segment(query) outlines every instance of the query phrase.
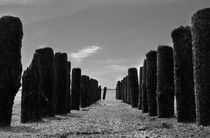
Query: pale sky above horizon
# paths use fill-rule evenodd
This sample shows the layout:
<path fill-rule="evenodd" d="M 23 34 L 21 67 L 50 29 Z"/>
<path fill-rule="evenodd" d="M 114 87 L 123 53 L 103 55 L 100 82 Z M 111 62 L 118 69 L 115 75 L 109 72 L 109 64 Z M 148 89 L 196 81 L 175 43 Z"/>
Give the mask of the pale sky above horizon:
<path fill-rule="evenodd" d="M 190 19 L 193 13 L 199 9 L 210 7 L 210 0 L 0 0 L 0 15 L 12 15 L 20 17 L 24 26 L 24 33 L 22 51 L 22 62 L 24 70 L 31 62 L 35 49 L 47 46 L 53 48 L 55 52 L 66 52 L 68 55 L 73 67 L 80 67 L 82 70 L 82 74 L 85 74 L 98 80 L 102 87 L 115 88 L 116 81 L 122 79 L 127 73 L 127 69 L 130 67 L 139 67 L 141 65 L 146 53 L 150 50 L 156 50 L 158 45 L 172 45 L 170 33 L 173 29 L 181 25 L 185 26 L 190 24 Z"/>

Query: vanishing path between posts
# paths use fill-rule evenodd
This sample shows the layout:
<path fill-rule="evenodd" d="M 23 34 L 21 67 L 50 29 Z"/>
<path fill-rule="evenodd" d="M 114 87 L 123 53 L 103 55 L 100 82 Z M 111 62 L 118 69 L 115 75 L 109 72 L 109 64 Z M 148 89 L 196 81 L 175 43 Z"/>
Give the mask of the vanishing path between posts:
<path fill-rule="evenodd" d="M 149 117 L 148 114 L 144 114 L 139 110 L 128 105 L 118 100 L 111 99 L 109 100 L 101 100 L 89 107 L 81 109 L 80 111 L 73 110 L 70 114 L 55 116 L 57 117 L 44 118 L 42 122 L 35 123 L 21 124 L 19 118 L 20 120 L 20 104 L 15 104 L 13 114 L 12 127 L 3 129 L 0 129 L 0 137 L 18 137 L 22 138 L 27 137 L 47 138 L 51 137 L 55 138 L 60 137 L 64 138 L 79 137 L 137 137 L 148 138 L 155 137 L 153 138 L 164 137 L 206 137 L 210 136 L 210 127 L 199 127 L 194 123 L 191 124 L 177 123 L 175 118 L 169 119 L 160 119 L 156 117 Z"/>
<path fill-rule="evenodd" d="M 78 122 L 68 134 L 66 138 L 77 137 L 129 137 L 152 138 L 171 138 L 175 137 L 175 138 L 179 137 L 183 138 L 184 137 L 208 137 L 210 132 L 208 128 L 197 127 L 195 123 L 192 124 L 188 123 L 184 124 L 185 123 L 177 123 L 175 118 L 167 119 L 162 119 L 155 117 L 151 117 L 147 114 L 143 114 L 142 111 L 135 108 L 131 108 L 131 106 L 122 102 L 118 100 L 104 100 L 100 101 L 87 109 L 86 114 L 84 111 Z"/>
<path fill-rule="evenodd" d="M 78 129 L 76 129 L 70 133 L 69 133 L 68 137 L 77 136 L 81 136 L 104 137 L 112 137 L 129 136 L 127 137 L 134 136 L 144 136 L 144 133 L 140 133 L 139 128 L 142 129 L 140 121 L 136 121 L 139 120 L 144 120 L 144 117 L 140 118 L 140 113 L 142 112 L 136 109 L 133 109 L 128 105 L 117 100 L 107 100 L 103 101 L 103 100 L 86 109 L 88 109 L 87 113 L 83 116 L 81 117 L 79 122 Z"/>

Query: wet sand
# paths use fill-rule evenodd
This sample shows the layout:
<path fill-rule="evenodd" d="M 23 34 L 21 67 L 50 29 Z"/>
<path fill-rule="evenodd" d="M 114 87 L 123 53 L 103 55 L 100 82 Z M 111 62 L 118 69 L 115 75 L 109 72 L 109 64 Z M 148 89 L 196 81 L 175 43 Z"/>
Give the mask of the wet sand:
<path fill-rule="evenodd" d="M 0 129 L 0 137 L 5 138 L 5 137 L 26 138 L 30 137 L 41 138 L 50 138 L 48 137 L 57 138 L 86 137 L 123 137 L 158 138 L 174 138 L 193 137 L 197 138 L 200 137 L 210 137 L 210 127 L 199 127 L 194 123 L 177 123 L 175 118 L 167 119 L 162 119 L 155 117 L 149 117 L 148 114 L 144 114 L 139 110 L 131 107 L 131 106 L 114 99 L 114 92 L 108 92 L 107 96 L 107 100 L 102 100 L 91 106 L 78 111 L 73 110 L 70 114 L 64 115 L 48 118 L 44 118 L 42 122 L 22 124 L 20 122 L 20 103 L 16 102 L 14 106 L 14 111 L 12 121 L 12 125 L 10 128 L 6 128 Z"/>

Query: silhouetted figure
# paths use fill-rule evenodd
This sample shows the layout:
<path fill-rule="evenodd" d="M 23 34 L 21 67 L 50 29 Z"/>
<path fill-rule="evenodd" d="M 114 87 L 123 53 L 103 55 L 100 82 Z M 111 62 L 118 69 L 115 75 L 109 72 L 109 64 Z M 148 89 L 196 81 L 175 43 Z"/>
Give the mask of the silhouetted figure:
<path fill-rule="evenodd" d="M 185 27 L 181 26 L 172 31 L 171 36 L 172 36 L 174 51 L 174 79 L 176 100 L 177 106 L 176 105 L 177 111 L 177 121 L 180 122 L 184 122 L 195 121 L 196 117 L 195 110 L 195 97 L 194 90 L 193 73 L 192 52 L 192 45 L 191 30 L 189 26 Z"/>
<path fill-rule="evenodd" d="M 210 8 L 206 8 L 198 11 L 193 15 L 191 20 L 192 24 L 191 28 L 192 34 L 193 59 L 194 75 L 194 83 L 195 87 L 194 87 L 196 98 L 196 119 L 199 125 L 210 125 Z"/>
<path fill-rule="evenodd" d="M 20 19 L 16 17 L 9 16 L 5 16 L 1 18 L 0 19 L 0 87 L 0 126 L 10 126 L 12 114 L 12 109 L 14 101 L 15 96 L 19 89 L 21 85 L 20 83 L 22 70 L 21 57 L 21 49 L 22 45 L 23 29 L 22 24 Z"/>
<path fill-rule="evenodd" d="M 107 88 L 105 87 L 104 86 L 103 96 L 103 100 L 105 100 Z"/>

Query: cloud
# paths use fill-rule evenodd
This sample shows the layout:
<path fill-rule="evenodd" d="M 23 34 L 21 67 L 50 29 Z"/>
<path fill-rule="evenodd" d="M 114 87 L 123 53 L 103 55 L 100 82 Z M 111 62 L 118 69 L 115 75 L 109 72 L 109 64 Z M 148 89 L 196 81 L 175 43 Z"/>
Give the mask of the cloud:
<path fill-rule="evenodd" d="M 73 63 L 77 65 L 80 64 L 81 64 L 82 60 L 88 57 L 97 52 L 102 48 L 98 46 L 96 46 L 92 45 L 94 46 L 89 46 L 85 48 L 78 51 L 79 52 L 71 53 L 69 55 L 71 60 L 73 60 Z"/>

